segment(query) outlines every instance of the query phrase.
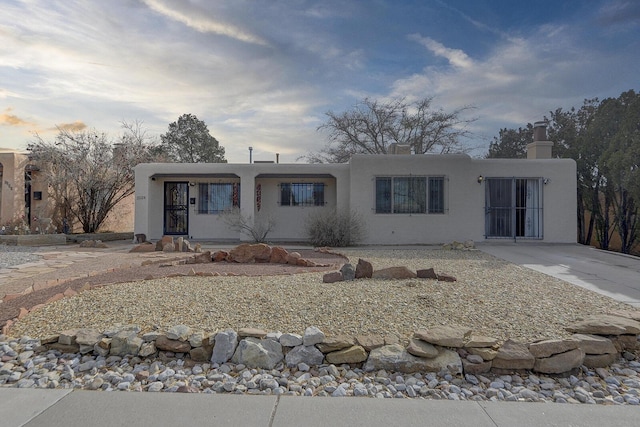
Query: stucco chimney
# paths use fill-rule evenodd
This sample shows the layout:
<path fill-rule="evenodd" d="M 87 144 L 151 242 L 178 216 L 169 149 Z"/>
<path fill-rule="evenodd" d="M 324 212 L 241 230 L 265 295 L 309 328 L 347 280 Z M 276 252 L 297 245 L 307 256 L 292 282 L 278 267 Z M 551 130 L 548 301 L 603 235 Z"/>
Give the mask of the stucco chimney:
<path fill-rule="evenodd" d="M 533 142 L 527 144 L 527 159 L 552 159 L 552 152 L 553 142 L 547 140 L 547 121 L 539 121 L 534 123 L 533 136 Z"/>
<path fill-rule="evenodd" d="M 404 144 L 390 143 L 388 153 L 391 154 L 411 155 L 411 146 L 408 144 Z"/>

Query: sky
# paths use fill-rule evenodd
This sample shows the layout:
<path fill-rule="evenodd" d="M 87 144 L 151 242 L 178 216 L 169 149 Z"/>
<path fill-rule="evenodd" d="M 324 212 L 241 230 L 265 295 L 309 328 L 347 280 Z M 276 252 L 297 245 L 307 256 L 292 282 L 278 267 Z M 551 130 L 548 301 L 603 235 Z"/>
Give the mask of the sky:
<path fill-rule="evenodd" d="M 461 118 L 476 119 L 468 128 L 473 135 L 462 142 L 472 156 L 483 156 L 501 128 L 517 128 L 542 119 L 551 109 L 580 107 L 585 99 L 615 97 L 630 89 L 640 90 L 640 0 L 449 0 L 321 0 L 64 0 L 0 0 L 0 148 L 24 149 L 35 134 L 52 141 L 60 128 L 72 130 L 96 129 L 116 136 L 122 133 L 122 122 L 141 121 L 149 137 L 159 137 L 182 114 L 191 113 L 206 123 L 211 134 L 224 146 L 229 163 L 248 163 L 250 145 L 254 160 L 274 160 L 277 152 L 282 163 L 302 162 L 301 156 L 321 149 L 327 142 L 327 134 L 316 129 L 327 121 L 326 112 L 347 112 L 365 97 L 384 101 L 403 97 L 409 102 L 433 96 L 432 107 L 446 111 L 471 106 Z"/>

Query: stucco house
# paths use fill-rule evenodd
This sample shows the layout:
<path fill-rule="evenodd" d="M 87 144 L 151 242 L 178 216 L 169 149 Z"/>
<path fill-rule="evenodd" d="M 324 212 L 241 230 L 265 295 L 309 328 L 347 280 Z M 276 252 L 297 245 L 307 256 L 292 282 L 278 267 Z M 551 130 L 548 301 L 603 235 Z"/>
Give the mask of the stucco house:
<path fill-rule="evenodd" d="M 268 163 L 230 164 L 171 164 L 159 163 L 139 164 L 135 170 L 135 233 L 144 233 L 151 241 L 166 235 L 184 236 L 192 240 L 249 241 L 251 236 L 232 229 L 222 221 L 220 213 L 235 207 L 247 218 L 257 222 L 272 217 L 276 224 L 267 239 L 274 241 L 305 241 L 305 221 L 311 213 L 333 210 L 359 212 L 366 224 L 367 234 L 362 244 L 434 244 L 454 241 L 503 239 L 566 243 L 576 243 L 576 165 L 572 159 L 551 159 L 551 145 L 544 131 L 528 147 L 528 159 L 475 159 L 463 154 L 435 155 L 392 154 L 386 155 L 354 155 L 347 164 L 290 164 Z"/>
<path fill-rule="evenodd" d="M 10 224 L 12 228 L 19 224 L 20 234 L 45 232 L 52 233 L 63 231 L 61 214 L 56 208 L 53 198 L 49 197 L 49 187 L 45 175 L 41 172 L 40 165 L 30 159 L 29 153 L 10 149 L 0 149 L 0 232 Z M 133 196 L 129 196 L 115 207 L 103 225 L 104 230 L 130 232 L 133 228 L 134 217 Z M 78 223 L 72 218 L 67 218 L 71 232 L 83 230 Z M 15 230 L 5 230 L 5 234 L 13 234 Z"/>

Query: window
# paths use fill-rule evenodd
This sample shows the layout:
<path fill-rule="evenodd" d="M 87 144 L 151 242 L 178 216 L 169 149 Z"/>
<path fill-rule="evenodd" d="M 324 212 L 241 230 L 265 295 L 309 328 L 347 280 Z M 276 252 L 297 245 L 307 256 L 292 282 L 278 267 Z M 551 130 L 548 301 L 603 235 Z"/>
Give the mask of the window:
<path fill-rule="evenodd" d="M 198 193 L 199 193 L 198 202 L 198 213 L 203 214 L 216 214 L 232 208 L 240 206 L 240 183 L 200 183 Z"/>
<path fill-rule="evenodd" d="M 421 213 L 444 213 L 444 177 L 380 177 L 376 178 L 376 213 L 406 213 L 410 214 Z"/>
<path fill-rule="evenodd" d="M 280 201 L 281 206 L 324 206 L 325 203 L 324 196 L 325 183 L 280 183 L 281 194 Z"/>

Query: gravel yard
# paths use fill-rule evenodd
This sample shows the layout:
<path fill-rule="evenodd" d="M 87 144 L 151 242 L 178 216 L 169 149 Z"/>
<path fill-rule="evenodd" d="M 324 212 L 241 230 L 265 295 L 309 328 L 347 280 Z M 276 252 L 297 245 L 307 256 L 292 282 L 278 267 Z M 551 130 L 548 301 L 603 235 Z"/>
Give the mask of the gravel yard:
<path fill-rule="evenodd" d="M 440 324 L 456 324 L 470 327 L 478 334 L 493 336 L 502 340 L 510 338 L 526 342 L 538 339 L 570 336 L 563 327 L 589 314 L 602 313 L 617 309 L 630 309 L 627 305 L 534 271 L 514 265 L 478 251 L 448 251 L 429 249 L 391 250 L 350 250 L 343 251 L 355 265 L 359 257 L 370 261 L 375 269 L 403 265 L 413 270 L 432 267 L 438 272 L 455 276 L 459 281 L 450 283 L 421 279 L 390 281 L 368 279 L 330 284 L 322 283 L 322 272 L 269 276 L 204 277 L 198 276 L 147 280 L 106 286 L 49 304 L 18 321 L 11 331 L 14 336 L 42 337 L 71 328 L 89 327 L 104 330 L 116 324 L 137 324 L 145 331 L 162 330 L 180 323 L 207 332 L 228 328 L 254 327 L 272 331 L 302 333 L 307 326 L 317 326 L 327 334 L 395 334 L 404 339 L 410 337 L 414 330 Z"/>

